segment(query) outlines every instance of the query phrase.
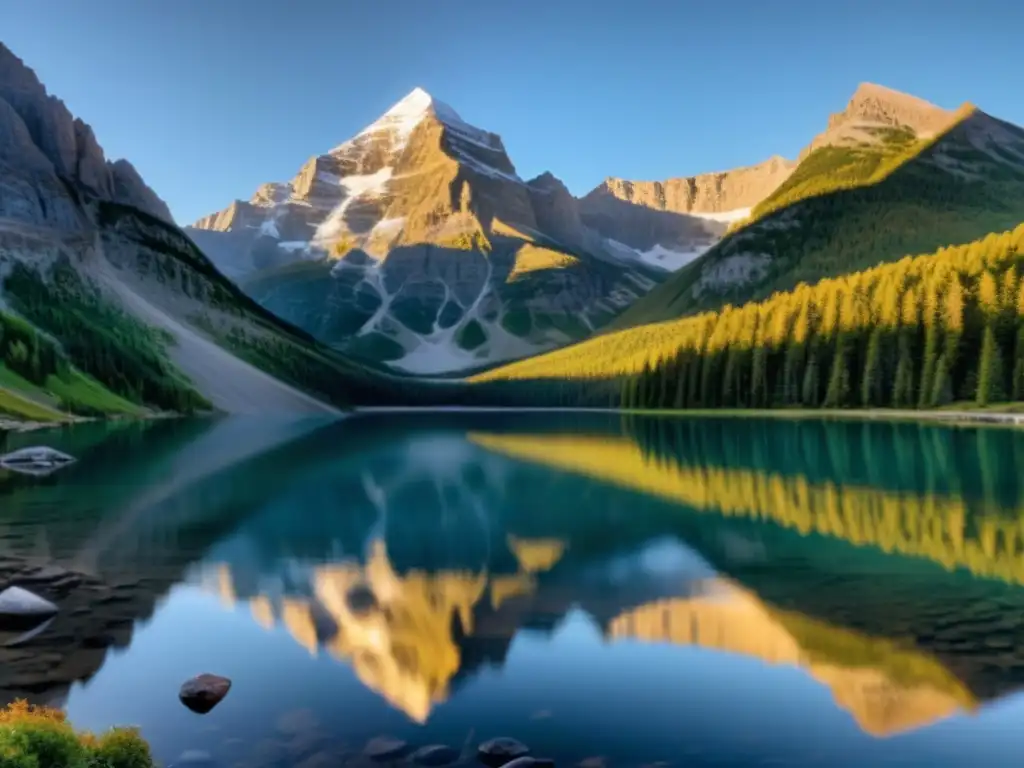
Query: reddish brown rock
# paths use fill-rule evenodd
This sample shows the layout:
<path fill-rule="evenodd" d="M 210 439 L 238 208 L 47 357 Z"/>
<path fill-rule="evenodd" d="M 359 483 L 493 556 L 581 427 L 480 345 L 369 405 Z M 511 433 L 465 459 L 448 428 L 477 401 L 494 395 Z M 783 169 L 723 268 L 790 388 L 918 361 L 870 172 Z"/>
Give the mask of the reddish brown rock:
<path fill-rule="evenodd" d="M 232 684 L 229 679 L 212 674 L 204 673 L 188 681 L 180 688 L 179 697 L 183 704 L 191 710 L 199 714 L 205 714 L 210 711 L 225 698 L 230 689 Z"/>

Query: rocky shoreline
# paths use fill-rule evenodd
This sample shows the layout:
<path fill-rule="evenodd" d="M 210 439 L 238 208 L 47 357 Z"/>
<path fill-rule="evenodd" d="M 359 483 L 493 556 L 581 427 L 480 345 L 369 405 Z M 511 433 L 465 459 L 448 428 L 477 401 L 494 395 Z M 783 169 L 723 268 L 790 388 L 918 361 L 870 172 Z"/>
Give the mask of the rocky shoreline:
<path fill-rule="evenodd" d="M 2 416 L 0 416 L 0 435 L 7 432 L 20 433 L 35 431 L 43 429 L 57 428 L 65 425 L 69 423 L 77 423 L 78 419 L 74 421 L 50 422 L 22 421 Z"/>
<path fill-rule="evenodd" d="M 72 683 L 91 677 L 101 667 L 110 647 L 126 648 L 131 639 L 135 622 L 150 615 L 157 599 L 164 590 L 164 584 L 139 582 L 112 584 L 96 576 L 76 571 L 51 563 L 4 555 L 0 560 L 0 592 L 12 586 L 20 587 L 56 605 L 59 611 L 41 631 L 26 642 L 19 642 L 25 631 L 19 628 L 8 631 L 0 625 L 0 707 L 22 697 L 32 703 L 59 707 Z"/>

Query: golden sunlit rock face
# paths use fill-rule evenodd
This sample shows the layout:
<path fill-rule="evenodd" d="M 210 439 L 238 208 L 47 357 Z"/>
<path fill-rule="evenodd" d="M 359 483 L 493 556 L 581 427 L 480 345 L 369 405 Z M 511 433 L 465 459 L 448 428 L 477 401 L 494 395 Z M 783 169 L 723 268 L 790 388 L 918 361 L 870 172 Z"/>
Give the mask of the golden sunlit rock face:
<path fill-rule="evenodd" d="M 361 682 L 418 723 L 426 722 L 434 706 L 448 698 L 450 684 L 463 663 L 458 639 L 474 634 L 474 610 L 489 605 L 492 611 L 513 598 L 535 594 L 538 574 L 555 566 L 565 552 L 565 543 L 555 539 L 520 539 L 510 535 L 507 543 L 521 565 L 518 573 L 491 577 L 486 572 L 446 571 L 430 574 L 416 569 L 400 575 L 391 564 L 383 541 L 373 541 L 365 567 L 351 561 L 314 569 L 312 583 L 314 598 L 284 598 L 276 605 L 263 595 L 248 600 L 249 609 L 259 625 L 269 628 L 280 622 L 297 642 L 315 656 L 323 648 L 333 657 L 350 664 Z M 775 608 L 730 580 L 715 577 L 698 584 L 692 597 L 657 600 L 620 613 L 608 623 L 607 634 L 610 639 L 693 646 L 751 657 L 770 665 L 792 665 L 829 688 L 837 705 L 851 714 L 863 731 L 880 737 L 922 727 L 976 706 L 973 696 L 940 662 L 929 655 Z M 207 584 L 221 595 L 234 594 L 229 571 L 222 564 Z M 326 638 L 313 616 L 317 610 L 334 622 L 335 632 Z"/>
<path fill-rule="evenodd" d="M 382 541 L 376 541 L 363 573 L 351 567 L 323 567 L 315 573 L 315 591 L 322 604 L 338 625 L 338 633 L 328 646 L 328 651 L 337 658 L 350 661 L 361 681 L 418 722 L 425 721 L 433 705 L 447 697 L 449 682 L 460 667 L 460 653 L 452 633 L 457 619 L 466 634 L 472 633 L 473 608 L 485 593 L 487 575 L 464 572 L 444 572 L 432 575 L 417 571 L 400 576 L 393 571 Z M 374 603 L 358 613 L 351 607 L 347 596 L 354 587 L 366 587 L 373 595 Z"/>
<path fill-rule="evenodd" d="M 249 609 L 259 626 L 271 629 L 279 620 L 297 642 L 315 656 L 322 647 L 335 659 L 350 663 L 361 681 L 415 721 L 425 723 L 434 705 L 447 699 L 450 682 L 463 663 L 456 633 L 468 636 L 474 633 L 474 609 L 483 604 L 495 609 L 511 598 L 531 595 L 537 587 L 534 574 L 553 568 L 563 555 L 565 544 L 557 539 L 529 540 L 509 536 L 509 545 L 522 567 L 517 574 L 491 576 L 487 572 L 443 571 L 432 574 L 415 570 L 399 575 L 389 560 L 383 540 L 373 541 L 365 567 L 352 561 L 315 568 L 312 583 L 316 606 L 332 620 L 337 630 L 330 638 L 322 637 L 313 618 L 314 600 L 284 598 L 277 609 L 265 595 L 249 599 Z M 208 586 L 222 596 L 234 593 L 227 566 L 220 565 Z"/>
<path fill-rule="evenodd" d="M 508 539 L 508 545 L 516 557 L 521 569 L 529 574 L 549 570 L 562 558 L 565 550 L 565 542 L 558 539 L 523 539 L 510 535 Z"/>
<path fill-rule="evenodd" d="M 973 705 L 973 699 L 963 686 L 936 660 L 924 654 L 897 649 L 890 644 L 800 617 L 801 636 L 850 650 L 859 663 L 848 665 L 822 659 L 791 632 L 785 615 L 764 604 L 753 593 L 723 580 L 714 580 L 710 595 L 686 599 L 671 599 L 651 603 L 619 615 L 609 624 L 608 635 L 615 639 L 632 639 L 694 646 L 752 657 L 768 664 L 798 666 L 817 681 L 829 687 L 838 706 L 849 712 L 863 731 L 876 736 L 887 736 L 928 725 Z"/>
<path fill-rule="evenodd" d="M 648 454 L 633 439 L 568 435 L 501 435 L 473 433 L 468 437 L 479 446 L 509 457 L 569 471 L 673 501 L 701 511 L 712 511 L 725 516 L 770 521 L 806 534 L 811 532 L 843 539 L 849 543 L 932 560 L 947 568 L 962 567 L 979 576 L 998 578 L 1011 583 L 1024 584 L 1024 515 L 973 514 L 963 499 L 955 495 L 901 493 L 864 486 L 840 486 L 830 482 L 811 482 L 807 477 L 660 460 Z"/>

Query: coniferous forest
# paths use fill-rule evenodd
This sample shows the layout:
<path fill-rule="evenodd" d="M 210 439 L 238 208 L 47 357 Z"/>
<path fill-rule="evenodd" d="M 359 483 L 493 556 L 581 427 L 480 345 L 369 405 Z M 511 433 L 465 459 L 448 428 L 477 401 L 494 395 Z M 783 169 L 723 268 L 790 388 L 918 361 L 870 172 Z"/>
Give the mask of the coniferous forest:
<path fill-rule="evenodd" d="M 506 398 L 536 398 L 544 385 L 559 404 L 616 405 L 627 408 L 724 408 L 825 407 L 934 408 L 960 401 L 983 406 L 1024 398 L 1024 224 L 1011 231 L 840 277 L 774 294 L 764 301 L 729 307 L 651 326 L 644 333 L 611 334 L 546 361 L 527 361 L 481 376 Z"/>

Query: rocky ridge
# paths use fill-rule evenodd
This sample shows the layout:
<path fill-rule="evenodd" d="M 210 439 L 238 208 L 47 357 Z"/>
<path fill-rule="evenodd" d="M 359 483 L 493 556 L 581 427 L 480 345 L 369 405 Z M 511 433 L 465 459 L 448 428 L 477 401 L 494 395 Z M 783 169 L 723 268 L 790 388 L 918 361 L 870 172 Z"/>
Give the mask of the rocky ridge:
<path fill-rule="evenodd" d="M 760 164 L 723 171 L 661 181 L 638 181 L 609 177 L 579 200 L 579 208 L 583 222 L 598 231 L 611 242 L 636 250 L 646 262 L 672 270 L 678 269 L 699 257 L 719 240 L 731 224 L 747 217 L 753 208 L 782 184 L 797 165 L 777 155 Z"/>
<path fill-rule="evenodd" d="M 824 146 L 850 146 L 863 143 L 874 144 L 880 141 L 879 133 L 871 129 L 886 128 L 909 130 L 922 139 L 934 136 L 949 127 L 956 118 L 956 111 L 941 108 L 922 99 L 872 83 L 860 83 L 844 110 L 830 115 L 826 130 L 814 138 L 800 153 L 799 160 L 803 159 L 814 150 Z"/>
<path fill-rule="evenodd" d="M 49 94 L 34 72 L 6 47 L 0 44 L 0 163 L 16 163 L 24 169 L 34 171 L 37 178 L 56 177 L 70 181 L 99 198 L 133 206 L 168 222 L 174 222 L 169 209 L 151 188 L 147 186 L 131 163 L 123 159 L 108 161 L 90 126 L 73 116 L 61 100 Z M 62 221 L 68 210 L 47 211 L 42 195 L 35 202 L 26 196 L 0 195 L 0 204 L 6 202 L 9 208 L 0 207 L 0 215 L 29 214 L 36 221 Z M 10 189 L 18 182 L 4 174 L 3 185 Z"/>
<path fill-rule="evenodd" d="M 346 361 L 325 359 L 313 350 L 313 340 L 266 312 L 223 277 L 174 223 L 166 206 L 126 160 L 108 161 L 91 128 L 48 92 L 31 69 L 0 43 L 0 307 L 5 315 L 16 313 L 53 337 L 75 366 L 115 394 L 154 410 L 172 410 L 187 399 L 227 412 L 330 412 L 334 410 L 306 392 L 335 398 L 344 390 Z M 275 361 L 303 359 L 311 366 L 285 383 L 266 372 L 289 373 Z M 120 342 L 108 332 L 113 321 L 119 334 L 153 339 L 151 350 Z M 63 410 L 96 415 L 95 407 L 71 402 Z M 128 385 L 126 380 L 148 376 L 146 387 Z M 141 361 L 145 355 L 160 357 L 160 365 Z M 259 349 L 282 344 L 270 357 Z M 53 297 L 54 307 L 45 307 L 40 296 Z M 240 359 L 260 358 L 260 368 Z M 353 377 L 365 372 L 353 365 Z M 45 379 L 33 383 L 46 389 Z"/>
<path fill-rule="evenodd" d="M 585 337 L 653 287 L 665 272 L 644 263 L 636 251 L 610 242 L 582 220 L 576 201 L 559 180 L 548 173 L 526 182 L 518 175 L 499 136 L 466 123 L 452 108 L 417 88 L 357 135 L 324 154 L 312 157 L 289 182 L 262 185 L 249 201 L 239 201 L 196 222 L 189 233 L 223 270 L 264 306 L 339 349 L 417 373 L 440 373 L 522 356 Z M 693 234 L 703 236 L 704 230 L 694 225 Z"/>

